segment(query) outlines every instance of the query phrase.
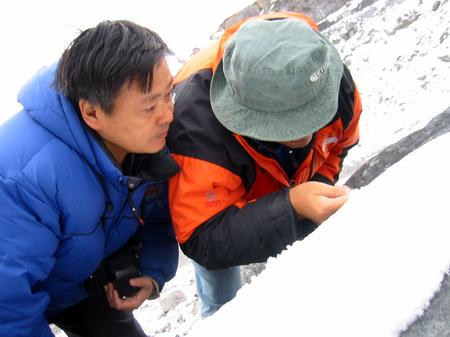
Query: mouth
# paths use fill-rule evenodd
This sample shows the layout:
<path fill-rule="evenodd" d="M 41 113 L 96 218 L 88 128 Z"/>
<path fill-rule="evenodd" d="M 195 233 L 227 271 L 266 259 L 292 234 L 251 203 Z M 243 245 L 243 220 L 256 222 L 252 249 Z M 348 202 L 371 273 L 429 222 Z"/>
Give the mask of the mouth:
<path fill-rule="evenodd" d="M 168 134 L 168 129 L 162 132 L 158 135 L 157 136 L 156 138 L 166 138 Z"/>
<path fill-rule="evenodd" d="M 312 136 L 306 136 L 308 137 L 300 138 L 301 139 L 285 142 L 281 142 L 281 144 L 282 144 L 289 147 L 294 149 L 297 148 L 302 148 L 306 146 L 311 142 L 312 138 Z"/>

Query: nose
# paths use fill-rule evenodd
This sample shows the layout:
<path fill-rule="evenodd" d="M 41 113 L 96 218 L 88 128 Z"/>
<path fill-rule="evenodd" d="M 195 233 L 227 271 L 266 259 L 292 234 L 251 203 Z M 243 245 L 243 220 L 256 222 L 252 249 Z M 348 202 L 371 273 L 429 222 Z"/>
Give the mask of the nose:
<path fill-rule="evenodd" d="M 162 114 L 160 120 L 159 119 L 160 124 L 169 124 L 173 121 L 173 117 L 174 105 L 172 100 L 170 100 L 164 104 L 164 106 Z"/>

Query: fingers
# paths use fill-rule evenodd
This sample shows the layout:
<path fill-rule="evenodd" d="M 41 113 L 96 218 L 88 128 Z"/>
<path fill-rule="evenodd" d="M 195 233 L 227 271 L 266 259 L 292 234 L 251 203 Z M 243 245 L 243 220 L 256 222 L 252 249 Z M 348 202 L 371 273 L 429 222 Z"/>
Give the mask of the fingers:
<path fill-rule="evenodd" d="M 335 198 L 348 195 L 350 194 L 351 190 L 349 187 L 345 186 L 337 186 L 329 185 L 324 183 L 316 182 L 308 182 L 301 185 L 309 184 L 308 188 L 312 190 L 310 191 L 315 194 L 324 196 L 330 198 Z"/>
<path fill-rule="evenodd" d="M 109 305 L 113 308 L 118 309 L 118 306 L 120 306 L 121 299 L 120 298 L 112 283 L 108 283 L 104 288 L 105 288 L 106 299 L 107 299 Z"/>
<path fill-rule="evenodd" d="M 298 216 L 308 218 L 318 224 L 319 224 L 326 220 L 329 216 L 333 214 L 348 200 L 350 189 L 347 187 L 332 186 L 317 182 L 307 182 L 296 186 L 289 191 L 289 197 L 292 205 Z"/>
<path fill-rule="evenodd" d="M 138 308 L 150 295 L 153 290 L 153 284 L 148 277 L 142 277 L 138 278 L 130 279 L 130 285 L 141 288 L 135 295 L 131 297 L 121 298 L 112 283 L 108 283 L 105 287 L 105 291 L 107 300 L 109 305 L 113 308 L 119 310 L 134 310 Z"/>
<path fill-rule="evenodd" d="M 351 190 L 349 187 L 345 186 L 328 186 L 332 188 L 330 190 L 329 188 L 326 194 L 324 195 L 330 198 L 335 198 L 346 197 L 347 199 L 351 192 Z"/>
<path fill-rule="evenodd" d="M 130 285 L 140 288 L 151 287 L 153 288 L 153 282 L 147 277 L 137 277 L 139 278 L 134 278 L 130 280 Z"/>
<path fill-rule="evenodd" d="M 350 195 L 346 194 L 341 196 L 333 197 L 326 197 L 327 199 L 323 201 L 324 212 L 322 216 L 322 222 L 326 220 L 330 216 L 336 212 L 339 209 L 348 201 L 349 196 Z"/>

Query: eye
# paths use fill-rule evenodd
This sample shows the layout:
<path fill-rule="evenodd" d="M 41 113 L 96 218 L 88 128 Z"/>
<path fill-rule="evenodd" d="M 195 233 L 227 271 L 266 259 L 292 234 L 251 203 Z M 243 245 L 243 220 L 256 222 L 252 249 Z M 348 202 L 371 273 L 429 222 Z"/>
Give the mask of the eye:
<path fill-rule="evenodd" d="M 173 104 L 174 98 L 174 92 L 173 87 L 165 96 L 165 100 L 167 101 L 171 100 Z"/>
<path fill-rule="evenodd" d="M 152 106 L 150 107 L 145 109 L 145 112 L 151 113 L 152 112 L 156 109 L 156 106 Z"/>

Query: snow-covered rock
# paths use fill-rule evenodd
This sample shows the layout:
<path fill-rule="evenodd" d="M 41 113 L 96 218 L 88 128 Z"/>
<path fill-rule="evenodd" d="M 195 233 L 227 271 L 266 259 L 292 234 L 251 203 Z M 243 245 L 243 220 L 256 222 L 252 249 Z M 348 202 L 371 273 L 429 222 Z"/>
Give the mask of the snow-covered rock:
<path fill-rule="evenodd" d="M 441 172 L 450 172 L 450 161 L 445 154 L 450 146 L 450 134 L 446 133 L 408 155 L 361 190 L 355 190 L 349 201 L 334 215 L 303 241 L 295 243 L 277 257 L 269 259 L 263 272 L 249 285 L 244 286 L 238 293 L 235 299 L 225 305 L 214 315 L 195 325 L 189 336 L 196 337 L 217 336 L 300 336 L 391 337 L 403 335 L 419 337 L 446 336 L 450 333 L 449 309 L 449 294 L 448 281 L 444 282 L 443 294 L 439 293 L 443 279 L 448 273 L 450 265 L 450 230 L 448 218 L 448 200 L 447 193 L 450 189 L 450 180 L 430 170 L 430 163 Z M 414 327 L 414 332 L 409 332 L 408 327 L 426 311 L 434 295 L 441 297 L 435 301 L 435 312 Z"/>

